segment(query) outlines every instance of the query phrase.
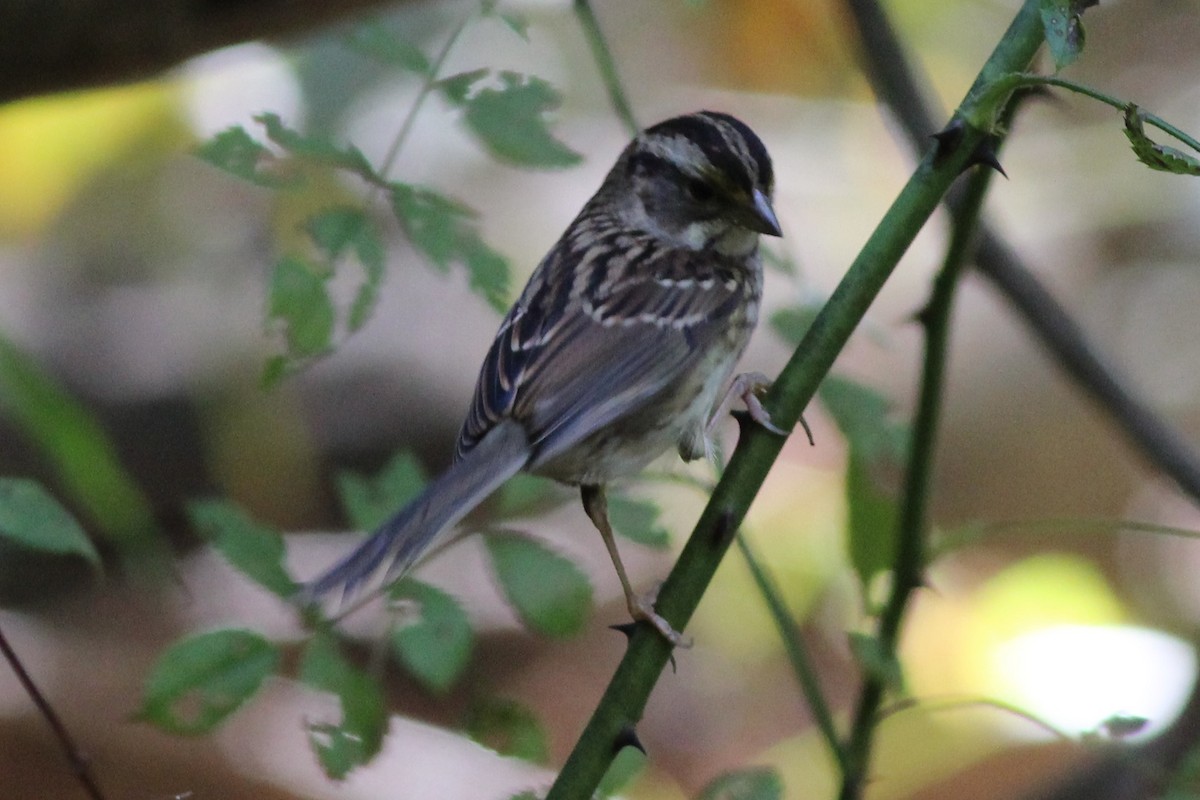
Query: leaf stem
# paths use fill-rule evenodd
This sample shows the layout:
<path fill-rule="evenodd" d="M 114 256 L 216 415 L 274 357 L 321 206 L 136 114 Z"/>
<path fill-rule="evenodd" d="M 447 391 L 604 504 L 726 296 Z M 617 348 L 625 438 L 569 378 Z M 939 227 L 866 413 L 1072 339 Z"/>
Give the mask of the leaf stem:
<path fill-rule="evenodd" d="M 1026 73 L 1017 73 L 1002 79 L 1003 83 L 1015 89 L 1027 86 L 1044 85 L 1066 89 L 1106 104 L 1120 111 L 1125 111 L 1130 103 L 1100 91 L 1092 87 L 1062 78 Z M 1197 151 L 1200 151 L 1200 141 L 1154 114 L 1142 110 L 1140 116 L 1145 122 L 1158 128 Z"/>
<path fill-rule="evenodd" d="M 834 759 L 843 773 L 847 770 L 848 762 L 837 731 L 831 711 L 825 700 L 816 671 L 808 657 L 807 651 L 798 634 L 795 621 L 789 612 L 773 579 L 753 550 L 745 536 L 739 532 L 735 540 L 746 562 L 756 586 L 766 602 L 769 612 L 776 625 L 795 675 L 809 705 L 815 721 Z"/>
<path fill-rule="evenodd" d="M 591 50 L 595 62 L 615 112 L 625 125 L 631 136 L 636 136 L 640 129 L 618 74 L 614 58 L 600 27 L 589 0 L 575 0 L 573 6 Z"/>
<path fill-rule="evenodd" d="M 79 748 L 49 701 L 40 690 L 26 669 L 4 634 L 0 630 L 0 652 L 11 667 L 18 680 L 50 727 L 70 763 L 74 773 L 88 797 L 94 800 L 106 800 L 91 770 L 88 759 Z"/>
<path fill-rule="evenodd" d="M 463 17 L 451 33 L 434 59 L 417 95 L 409 109 L 397 133 L 390 144 L 377 172 L 385 181 L 413 127 L 419 111 L 437 83 L 440 72 L 451 51 L 476 12 L 472 11 Z"/>
<path fill-rule="evenodd" d="M 926 559 L 925 545 L 927 510 L 943 395 L 951 316 L 956 288 L 971 251 L 971 245 L 993 171 L 979 168 L 970 178 L 963 200 L 955 210 L 950 241 L 928 303 L 918 317 L 926 332 L 925 352 L 918 400 L 898 524 L 890 595 L 880 615 L 876 632 L 878 645 L 886 660 L 896 662 L 901 628 L 912 593 L 922 585 Z M 846 745 L 849 768 L 844 772 L 840 798 L 850 800 L 861 797 L 868 775 L 872 747 L 882 702 L 888 689 L 884 676 L 866 671 Z"/>

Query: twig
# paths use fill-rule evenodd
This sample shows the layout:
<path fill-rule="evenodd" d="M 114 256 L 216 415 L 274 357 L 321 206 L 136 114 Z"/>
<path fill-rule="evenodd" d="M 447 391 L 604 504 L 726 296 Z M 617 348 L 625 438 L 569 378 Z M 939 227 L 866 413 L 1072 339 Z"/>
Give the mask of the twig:
<path fill-rule="evenodd" d="M 756 585 L 767 604 L 771 616 L 777 627 L 795 674 L 813 714 L 814 719 L 835 761 L 844 774 L 847 768 L 847 757 L 838 735 L 830 708 L 825 701 L 817 674 L 798 635 L 795 622 L 785 605 L 778 589 L 764 566 L 754 553 L 745 536 L 738 532 L 736 542 L 750 570 Z"/>
<path fill-rule="evenodd" d="M 574 8 L 590 47 L 611 103 L 617 115 L 625 125 L 631 135 L 636 135 L 640 129 L 618 75 L 615 61 L 592 8 L 588 0 L 575 0 Z"/>
<path fill-rule="evenodd" d="M 105 800 L 104 795 L 91 771 L 88 760 L 75 742 L 48 700 L 39 689 L 2 632 L 0 630 L 0 652 L 8 662 L 21 684 L 49 725 L 65 754 L 77 778 L 87 794 L 93 800 Z"/>
<path fill-rule="evenodd" d="M 1193 499 L 1200 502 L 1200 457 L 1184 443 L 1185 439 L 1133 392 L 1115 369 L 1099 354 L 1082 330 L 986 221 L 981 223 L 974 260 L 977 270 L 1002 294 L 1060 366 L 1108 414 L 1145 458 L 1169 477 Z M 944 117 L 927 98 L 931 95 L 920 88 L 929 84 L 913 61 L 908 58 L 887 18 L 875 0 L 845 0 L 860 41 L 859 56 L 877 94 L 897 118 L 913 150 L 923 152 L 937 119 Z"/>
<path fill-rule="evenodd" d="M 926 155 L 866 243 L 775 382 L 763 403 L 777 425 L 786 429 L 794 425 L 888 277 L 986 135 L 982 131 L 964 125 L 961 140 Z M 783 438 L 749 424 L 743 430 L 732 459 L 658 596 L 657 611 L 677 630 L 685 629 L 753 500 L 783 446 Z M 651 691 L 672 655 L 669 643 L 646 626 L 638 626 L 631 636 L 627 650 L 586 727 L 545 800 L 582 800 L 590 798 L 642 714 Z M 995 74 L 1023 70 L 1043 40 L 1037 0 L 1026 0 L 980 73 L 979 84 Z"/>
<path fill-rule="evenodd" d="M 927 508 L 944 391 L 944 375 L 948 349 L 951 312 L 958 282 L 970 253 L 983 202 L 993 174 L 991 169 L 979 168 L 972 174 L 961 203 L 955 209 L 951 237 L 941 269 L 935 278 L 929 302 L 919 317 L 927 335 L 920 387 L 898 523 L 891 592 L 878 621 L 876 636 L 880 651 L 888 661 L 896 661 L 899 635 L 911 595 L 922 583 L 926 560 Z M 888 687 L 884 675 L 866 673 L 846 745 L 848 766 L 843 775 L 841 800 L 855 800 L 860 797 L 868 777 L 871 751 L 881 705 Z"/>

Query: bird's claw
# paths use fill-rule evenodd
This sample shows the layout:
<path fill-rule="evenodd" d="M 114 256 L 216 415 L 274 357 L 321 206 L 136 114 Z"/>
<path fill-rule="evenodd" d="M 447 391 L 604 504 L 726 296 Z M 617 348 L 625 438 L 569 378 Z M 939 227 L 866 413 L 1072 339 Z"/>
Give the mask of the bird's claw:
<path fill-rule="evenodd" d="M 667 620 L 657 613 L 654 606 L 658 592 L 657 587 L 646 596 L 629 598 L 628 607 L 631 615 L 635 621 L 648 623 L 669 643 L 674 647 L 684 649 L 690 649 L 693 645 L 693 641 L 674 629 Z"/>

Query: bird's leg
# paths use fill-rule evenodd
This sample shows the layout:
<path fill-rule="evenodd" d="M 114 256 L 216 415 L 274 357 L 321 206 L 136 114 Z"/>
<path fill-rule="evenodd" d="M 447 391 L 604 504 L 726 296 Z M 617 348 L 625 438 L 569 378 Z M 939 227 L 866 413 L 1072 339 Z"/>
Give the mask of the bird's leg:
<path fill-rule="evenodd" d="M 629 611 L 634 620 L 647 622 L 652 625 L 659 634 L 675 647 L 689 647 L 690 643 L 661 616 L 655 611 L 652 598 L 644 598 L 637 595 L 632 587 L 619 554 L 613 532 L 607 515 L 607 502 L 604 487 L 597 485 L 583 485 L 581 489 L 581 497 L 584 509 L 603 539 L 621 583 Z"/>
<path fill-rule="evenodd" d="M 708 422 L 707 435 L 711 437 L 713 430 L 720 419 L 730 412 L 734 402 L 738 399 L 742 400 L 751 419 L 765 429 L 779 436 L 788 437 L 791 433 L 782 429 L 773 423 L 769 414 L 762 405 L 760 396 L 771 387 L 771 380 L 763 374 L 758 372 L 738 374 L 733 380 L 723 398 L 714 411 Z M 813 441 L 812 433 L 802 416 L 799 422 L 806 432 L 811 445 Z"/>

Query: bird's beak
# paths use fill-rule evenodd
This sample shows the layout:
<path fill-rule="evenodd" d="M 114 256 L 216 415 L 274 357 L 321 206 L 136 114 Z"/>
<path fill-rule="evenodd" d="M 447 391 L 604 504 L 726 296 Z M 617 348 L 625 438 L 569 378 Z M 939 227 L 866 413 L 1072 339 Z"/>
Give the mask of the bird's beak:
<path fill-rule="evenodd" d="M 751 199 L 751 203 L 744 208 L 745 214 L 738 222 L 750 230 L 777 237 L 782 236 L 781 228 L 770 201 L 763 192 L 758 189 L 754 189 Z"/>

